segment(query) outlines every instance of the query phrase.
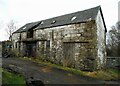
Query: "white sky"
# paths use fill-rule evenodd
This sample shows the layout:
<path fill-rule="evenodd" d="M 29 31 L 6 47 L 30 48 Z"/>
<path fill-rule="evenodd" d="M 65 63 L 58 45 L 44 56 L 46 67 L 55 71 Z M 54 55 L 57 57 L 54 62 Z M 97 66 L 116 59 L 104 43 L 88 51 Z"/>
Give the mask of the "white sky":
<path fill-rule="evenodd" d="M 72 13 L 78 11 L 84 10 L 90 8 L 100 5 L 101 5 L 103 13 L 103 14 L 108 31 L 112 25 L 116 25 L 115 24 L 118 20 L 118 3 L 120 0 L 0 0 L 0 41 L 7 40 L 8 38 L 5 31 L 6 26 L 10 20 L 12 20 L 16 21 L 17 26 L 20 27 L 29 22 L 39 21 L 45 19 L 47 19 L 53 17 L 59 16 L 65 14 Z"/>

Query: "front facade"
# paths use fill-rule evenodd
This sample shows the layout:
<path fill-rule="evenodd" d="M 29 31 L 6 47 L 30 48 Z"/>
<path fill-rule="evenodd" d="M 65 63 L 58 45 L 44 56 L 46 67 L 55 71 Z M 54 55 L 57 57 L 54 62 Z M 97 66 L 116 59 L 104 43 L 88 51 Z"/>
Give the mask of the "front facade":
<path fill-rule="evenodd" d="M 106 51 L 105 47 L 106 41 L 105 43 L 106 37 L 105 38 L 106 30 L 106 29 L 103 16 L 102 14 L 101 7 L 100 6 L 86 10 L 74 13 L 61 16 L 49 19 L 31 23 L 29 23 L 25 25 L 15 32 L 13 33 L 12 38 L 13 46 L 13 50 L 16 51 L 17 55 L 21 56 L 25 56 L 34 58 L 41 59 L 45 61 L 49 61 L 53 63 L 60 64 L 64 66 L 72 67 L 75 68 L 83 70 L 92 70 L 99 69 L 104 66 L 105 62 Z"/>

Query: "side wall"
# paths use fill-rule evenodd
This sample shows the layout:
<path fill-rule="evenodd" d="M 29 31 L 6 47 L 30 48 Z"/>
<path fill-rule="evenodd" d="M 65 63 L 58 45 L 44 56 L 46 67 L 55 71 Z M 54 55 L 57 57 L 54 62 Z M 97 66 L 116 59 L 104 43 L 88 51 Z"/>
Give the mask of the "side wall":
<path fill-rule="evenodd" d="M 99 62 L 98 67 L 99 68 L 100 68 L 104 66 L 106 62 L 106 35 L 105 28 L 103 22 L 102 15 L 101 17 L 101 12 L 99 11 L 97 16 L 96 19 L 96 23 L 97 27 L 96 25 L 97 29 L 97 46 L 98 52 L 97 50 L 98 54 L 97 58 L 98 56 L 97 60 L 98 59 L 97 61 L 99 61 L 98 64 Z"/>
<path fill-rule="evenodd" d="M 16 43 L 19 41 L 20 37 L 20 33 L 14 33 L 12 36 L 13 47 L 15 50 L 16 46 Z"/>
<path fill-rule="evenodd" d="M 26 40 L 27 34 L 26 32 L 21 32 L 23 33 L 14 33 L 12 36 L 12 48 L 14 53 L 15 51 L 16 56 L 23 56 L 27 53 L 25 53 L 26 44 L 20 41 L 22 40 Z"/>

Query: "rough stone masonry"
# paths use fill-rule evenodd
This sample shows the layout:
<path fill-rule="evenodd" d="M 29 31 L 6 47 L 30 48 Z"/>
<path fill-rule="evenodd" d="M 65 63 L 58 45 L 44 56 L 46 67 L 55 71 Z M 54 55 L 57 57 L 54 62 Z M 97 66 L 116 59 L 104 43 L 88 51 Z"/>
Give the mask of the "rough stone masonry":
<path fill-rule="evenodd" d="M 76 68 L 82 70 L 90 70 L 92 71 L 104 67 L 106 59 L 106 28 L 104 19 L 100 5 L 96 7 L 85 10 L 73 13 L 60 16 L 48 19 L 30 23 L 28 23 L 13 33 L 12 38 L 13 48 L 12 46 L 13 51 L 15 51 L 17 56 L 26 56 L 28 57 L 40 59 L 44 61 L 47 61 L 69 67 Z"/>

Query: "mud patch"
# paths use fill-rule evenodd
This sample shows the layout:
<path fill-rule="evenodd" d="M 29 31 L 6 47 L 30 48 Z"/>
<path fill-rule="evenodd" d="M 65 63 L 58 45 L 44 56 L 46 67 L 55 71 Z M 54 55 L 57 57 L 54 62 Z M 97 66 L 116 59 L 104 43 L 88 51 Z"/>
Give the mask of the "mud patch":
<path fill-rule="evenodd" d="M 42 70 L 44 72 L 51 72 L 51 67 L 47 66 L 43 67 L 39 70 L 41 71 Z"/>

